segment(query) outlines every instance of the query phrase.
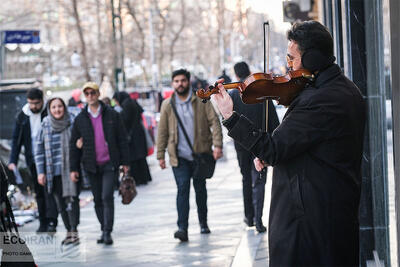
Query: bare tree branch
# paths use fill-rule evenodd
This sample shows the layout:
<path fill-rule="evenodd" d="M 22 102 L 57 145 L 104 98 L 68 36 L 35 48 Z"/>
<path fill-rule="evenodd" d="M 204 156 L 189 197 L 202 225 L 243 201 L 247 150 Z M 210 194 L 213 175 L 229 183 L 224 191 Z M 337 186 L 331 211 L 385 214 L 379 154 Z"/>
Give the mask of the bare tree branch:
<path fill-rule="evenodd" d="M 81 53 L 83 64 L 83 66 L 85 74 L 85 78 L 89 81 L 91 78 L 89 74 L 88 64 L 86 52 L 86 46 L 83 34 L 83 32 L 80 20 L 77 3 L 77 0 L 70 0 L 72 1 L 73 9 L 73 15 L 75 19 L 76 23 L 76 28 L 78 32 L 80 42 L 81 46 Z"/>

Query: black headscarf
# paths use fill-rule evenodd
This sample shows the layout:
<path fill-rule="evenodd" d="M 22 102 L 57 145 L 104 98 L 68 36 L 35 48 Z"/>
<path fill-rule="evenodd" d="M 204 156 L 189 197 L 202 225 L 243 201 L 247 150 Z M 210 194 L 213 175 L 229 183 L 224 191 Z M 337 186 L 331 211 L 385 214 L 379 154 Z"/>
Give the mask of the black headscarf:
<path fill-rule="evenodd" d="M 123 91 L 119 92 L 115 92 L 113 96 L 113 99 L 116 99 L 119 103 L 121 106 L 122 104 L 126 99 L 130 99 L 130 97 L 128 93 Z"/>

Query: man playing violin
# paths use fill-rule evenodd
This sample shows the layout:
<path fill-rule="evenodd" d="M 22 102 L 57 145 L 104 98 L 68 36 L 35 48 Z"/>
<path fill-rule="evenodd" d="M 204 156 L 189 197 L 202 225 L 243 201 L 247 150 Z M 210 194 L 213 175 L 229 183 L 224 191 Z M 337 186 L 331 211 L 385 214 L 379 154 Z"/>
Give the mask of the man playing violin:
<path fill-rule="evenodd" d="M 257 157 L 256 166 L 260 170 L 264 163 L 274 167 L 269 224 L 269 244 L 270 266 L 359 266 L 359 224 L 358 213 L 360 197 L 361 175 L 361 162 L 363 147 L 363 137 L 365 121 L 365 104 L 362 96 L 356 85 L 344 76 L 339 66 L 334 63 L 333 48 L 333 39 L 326 27 L 315 21 L 307 21 L 294 24 L 287 34 L 289 42 L 287 51 L 288 67 L 293 70 L 306 69 L 315 74 L 315 80 L 307 85 L 292 101 L 282 122 L 272 134 L 263 132 L 254 125 L 251 120 L 233 110 L 232 100 L 221 84 L 222 80 L 218 81 L 219 93 L 213 96 L 224 119 L 223 124 L 228 128 L 230 136 Z"/>

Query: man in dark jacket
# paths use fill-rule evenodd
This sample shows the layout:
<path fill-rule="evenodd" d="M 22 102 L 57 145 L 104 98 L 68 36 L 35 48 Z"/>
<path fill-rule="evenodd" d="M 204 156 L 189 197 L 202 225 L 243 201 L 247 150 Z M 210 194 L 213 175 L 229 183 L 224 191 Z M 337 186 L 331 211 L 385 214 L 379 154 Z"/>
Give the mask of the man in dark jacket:
<path fill-rule="evenodd" d="M 124 126 L 119 114 L 110 107 L 99 101 L 100 94 L 98 85 L 92 82 L 88 82 L 82 87 L 88 104 L 76 118 L 73 125 L 71 136 L 70 147 L 71 179 L 77 183 L 79 176 L 79 169 L 81 160 L 84 170 L 88 173 L 95 204 L 95 211 L 101 226 L 102 236 L 96 241 L 110 246 L 113 242 L 111 235 L 114 218 L 114 184 L 118 171 L 120 165 L 123 165 L 125 173 L 128 171 L 129 157 L 127 134 Z"/>
<path fill-rule="evenodd" d="M 26 163 L 31 175 L 38 207 L 39 219 L 40 224 L 37 233 L 48 232 L 52 233 L 56 231 L 58 213 L 54 197 L 46 191 L 44 187 L 38 184 L 36 168 L 34 161 L 33 150 L 36 138 L 40 131 L 42 120 L 47 114 L 43 99 L 43 92 L 38 89 L 30 89 L 27 93 L 27 104 L 23 107 L 21 112 L 17 116 L 13 133 L 10 158 L 8 168 L 13 172 L 17 167 L 21 147 L 24 146 L 24 151 Z"/>
<path fill-rule="evenodd" d="M 359 266 L 359 222 L 358 215 L 361 179 L 361 165 L 365 120 L 365 103 L 357 86 L 344 76 L 339 66 L 334 64 L 333 47 L 333 40 L 326 27 L 313 20 L 294 24 L 287 35 L 289 41 L 287 53 L 288 66 L 294 70 L 306 68 L 315 74 L 315 80 L 311 83 L 292 101 L 282 122 L 273 133 L 262 133 L 248 118 L 233 111 L 232 100 L 220 84 L 220 93 L 214 96 L 221 112 L 225 119 L 224 124 L 229 130 L 229 135 L 268 165 L 274 166 L 273 180 L 269 227 L 269 240 L 270 266 Z"/>
<path fill-rule="evenodd" d="M 265 188 L 267 173 L 267 168 L 263 168 L 261 172 L 257 171 L 253 163 L 254 155 L 243 147 L 236 140 L 234 143 L 238 161 L 242 175 L 244 209 L 245 216 L 244 221 L 249 227 L 254 226 L 255 222 L 256 229 L 259 233 L 267 231 L 262 221 L 263 210 L 264 204 Z M 240 97 L 239 91 L 237 90 L 230 91 L 230 95 L 233 101 L 233 110 L 241 114 L 252 120 L 256 127 L 260 129 L 263 127 L 263 120 L 264 106 L 262 103 L 251 105 L 244 104 Z M 268 100 L 268 132 L 272 133 L 279 124 L 279 120 L 272 100 Z M 250 74 L 250 69 L 246 62 L 239 62 L 234 65 L 235 74 L 242 83 Z"/>

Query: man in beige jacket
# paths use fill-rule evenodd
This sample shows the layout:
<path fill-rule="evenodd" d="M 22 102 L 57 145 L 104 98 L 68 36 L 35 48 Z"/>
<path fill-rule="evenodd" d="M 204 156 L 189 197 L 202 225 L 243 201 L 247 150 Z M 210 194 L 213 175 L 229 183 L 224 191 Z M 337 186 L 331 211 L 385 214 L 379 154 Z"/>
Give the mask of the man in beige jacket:
<path fill-rule="evenodd" d="M 175 91 L 171 97 L 163 102 L 161 108 L 157 142 L 157 158 L 162 169 L 166 168 L 165 153 L 167 148 L 178 191 L 177 196 L 178 226 L 179 230 L 175 232 L 174 237 L 183 241 L 188 241 L 188 231 L 190 179 L 193 175 L 193 160 L 192 151 L 178 122 L 171 104 L 175 104 L 178 115 L 184 126 L 192 146 L 195 153 L 202 153 L 207 152 L 213 155 L 215 160 L 222 158 L 222 132 L 220 122 L 210 102 L 204 104 L 190 89 L 190 73 L 182 68 L 172 73 L 172 82 L 171 84 Z M 202 234 L 206 234 L 210 233 L 207 222 L 207 201 L 206 178 L 202 179 L 193 179 L 193 184 L 196 194 L 196 200 L 199 220 Z"/>

